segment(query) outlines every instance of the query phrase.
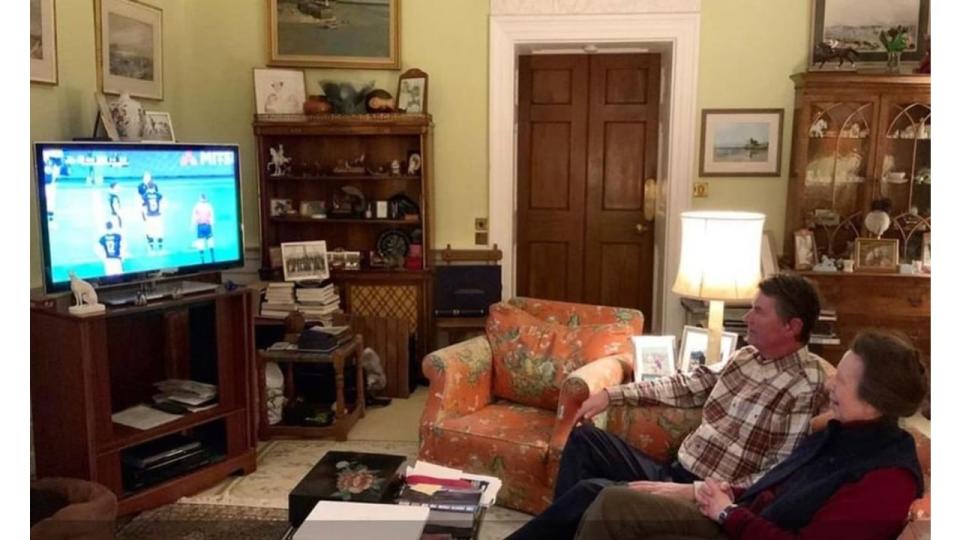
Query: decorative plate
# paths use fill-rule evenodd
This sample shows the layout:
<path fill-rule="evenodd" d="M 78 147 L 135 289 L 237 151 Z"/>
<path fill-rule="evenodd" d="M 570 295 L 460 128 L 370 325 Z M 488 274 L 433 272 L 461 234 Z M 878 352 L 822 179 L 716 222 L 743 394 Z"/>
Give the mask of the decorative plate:
<path fill-rule="evenodd" d="M 403 230 L 394 229 L 383 232 L 379 237 L 377 241 L 377 250 L 379 255 L 384 258 L 405 257 L 409 249 L 410 241 L 409 237 Z"/>

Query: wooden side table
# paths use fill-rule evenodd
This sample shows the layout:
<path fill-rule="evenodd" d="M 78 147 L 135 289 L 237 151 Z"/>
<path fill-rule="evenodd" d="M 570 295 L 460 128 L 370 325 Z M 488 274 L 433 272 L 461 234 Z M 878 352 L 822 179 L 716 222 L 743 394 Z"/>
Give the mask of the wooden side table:
<path fill-rule="evenodd" d="M 261 440 L 268 440 L 272 438 L 321 438 L 334 437 L 339 441 L 345 441 L 350 430 L 357 421 L 365 415 L 365 388 L 360 356 L 364 348 L 363 335 L 356 334 L 351 341 L 342 345 L 331 353 L 318 353 L 293 350 L 273 351 L 262 349 L 258 351 L 258 384 L 260 400 L 260 422 L 259 435 Z M 284 382 L 284 395 L 291 401 L 296 395 L 292 365 L 299 363 L 321 363 L 332 364 L 335 372 L 336 400 L 335 422 L 331 425 L 322 427 L 304 426 L 270 425 L 267 417 L 265 371 L 266 361 L 285 365 Z M 351 360 L 356 370 L 356 388 L 357 402 L 353 412 L 348 414 L 344 395 L 345 369 Z"/>

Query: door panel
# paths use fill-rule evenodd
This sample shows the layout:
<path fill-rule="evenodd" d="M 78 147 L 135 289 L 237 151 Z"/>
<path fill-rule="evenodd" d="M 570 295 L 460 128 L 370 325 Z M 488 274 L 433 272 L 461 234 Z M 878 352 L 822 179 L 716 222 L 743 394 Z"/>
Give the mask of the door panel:
<path fill-rule="evenodd" d="M 643 221 L 644 179 L 657 177 L 657 135 L 659 104 L 659 55 L 606 55 L 520 56 L 518 99 L 517 276 L 518 294 L 541 298 L 640 308 L 651 321 L 654 236 L 653 223 Z"/>
<path fill-rule="evenodd" d="M 517 257 L 517 290 L 519 295 L 567 301 L 580 301 L 583 291 L 584 231 L 586 122 L 588 73 L 587 56 L 521 56 L 519 60 L 518 116 Z"/>
<path fill-rule="evenodd" d="M 659 79 L 659 55 L 600 55 L 590 57 L 590 80 L 586 222 L 584 302 L 638 308 L 647 315 L 647 329 L 651 320 L 654 234 L 652 222 L 645 221 L 642 213 L 645 179 L 657 177 L 657 146 Z"/>

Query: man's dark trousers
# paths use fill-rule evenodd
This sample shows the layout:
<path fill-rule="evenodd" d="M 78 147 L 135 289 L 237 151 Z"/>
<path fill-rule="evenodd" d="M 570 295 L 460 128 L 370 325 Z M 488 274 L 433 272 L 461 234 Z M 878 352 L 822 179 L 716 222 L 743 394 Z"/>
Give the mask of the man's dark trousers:
<path fill-rule="evenodd" d="M 573 430 L 564 448 L 555 485 L 554 501 L 548 508 L 510 536 L 507 540 L 560 539 L 573 539 L 582 516 L 604 487 L 640 480 L 669 481 L 689 484 L 700 479 L 687 471 L 675 461 L 669 466 L 660 465 L 644 453 L 633 448 L 621 438 L 586 423 Z"/>

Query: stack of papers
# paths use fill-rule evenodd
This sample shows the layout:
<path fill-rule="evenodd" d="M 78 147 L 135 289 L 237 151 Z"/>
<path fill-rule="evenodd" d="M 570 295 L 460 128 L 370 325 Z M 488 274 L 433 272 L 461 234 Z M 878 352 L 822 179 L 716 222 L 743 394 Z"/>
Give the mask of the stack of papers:
<path fill-rule="evenodd" d="M 425 527 L 429 511 L 426 507 L 371 503 L 319 501 L 293 536 L 293 540 L 317 540 L 340 539 L 374 540 L 379 539 L 406 540 L 419 540 Z"/>
<path fill-rule="evenodd" d="M 145 405 L 138 405 L 116 413 L 112 415 L 112 421 L 116 423 L 142 430 L 147 430 L 166 423 L 179 419 L 182 415 L 167 413 Z"/>
<path fill-rule="evenodd" d="M 502 486 L 502 482 L 499 478 L 491 476 L 466 473 L 460 470 L 422 461 L 415 462 L 414 466 L 406 468 L 406 476 L 424 476 L 443 479 L 457 480 L 458 479 L 479 481 L 487 484 L 480 499 L 480 506 L 488 507 L 494 504 L 498 493 Z M 438 490 L 439 486 L 418 484 L 410 486 L 415 490 L 427 493 L 431 490 Z"/>

